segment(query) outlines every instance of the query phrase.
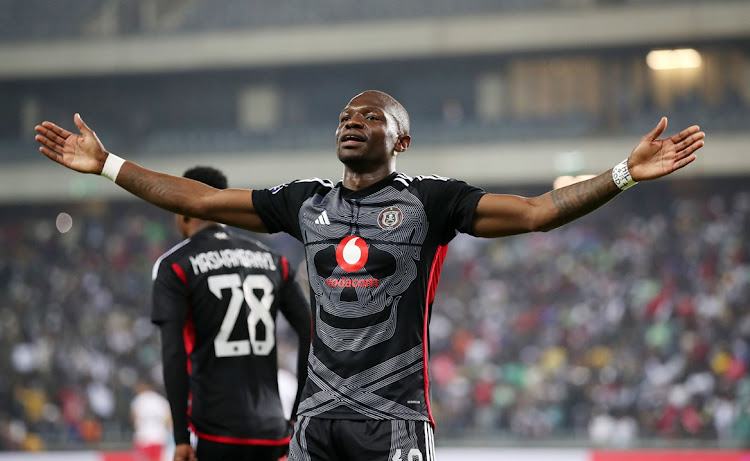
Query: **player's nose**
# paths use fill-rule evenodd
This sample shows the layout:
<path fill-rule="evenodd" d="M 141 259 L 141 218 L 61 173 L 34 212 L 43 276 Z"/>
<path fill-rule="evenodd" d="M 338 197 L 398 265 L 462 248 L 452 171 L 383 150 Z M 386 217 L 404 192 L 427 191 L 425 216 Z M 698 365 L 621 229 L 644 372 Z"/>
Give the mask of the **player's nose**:
<path fill-rule="evenodd" d="M 344 126 L 344 127 L 349 128 L 351 128 L 362 127 L 364 123 L 365 117 L 360 114 L 353 114 L 349 119 L 345 121 Z"/>

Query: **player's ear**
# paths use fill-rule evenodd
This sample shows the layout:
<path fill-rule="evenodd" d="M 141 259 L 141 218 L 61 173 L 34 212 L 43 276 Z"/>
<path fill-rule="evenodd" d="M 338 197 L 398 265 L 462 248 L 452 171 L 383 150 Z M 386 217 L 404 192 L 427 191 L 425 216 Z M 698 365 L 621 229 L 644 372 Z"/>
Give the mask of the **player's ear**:
<path fill-rule="evenodd" d="M 178 214 L 175 214 L 175 223 L 177 227 L 181 231 L 183 231 L 187 226 L 190 220 L 191 219 L 187 216 L 182 215 Z"/>
<path fill-rule="evenodd" d="M 409 135 L 400 135 L 395 145 L 394 149 L 397 153 L 401 153 L 405 152 L 408 148 L 410 144 L 411 139 Z"/>

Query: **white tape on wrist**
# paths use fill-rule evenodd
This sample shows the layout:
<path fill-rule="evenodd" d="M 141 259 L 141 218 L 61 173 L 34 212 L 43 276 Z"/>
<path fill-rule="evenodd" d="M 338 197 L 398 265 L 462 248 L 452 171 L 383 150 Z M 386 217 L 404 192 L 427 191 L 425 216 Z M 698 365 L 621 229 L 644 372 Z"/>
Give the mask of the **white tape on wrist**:
<path fill-rule="evenodd" d="M 125 161 L 125 160 L 119 157 L 112 153 L 109 153 L 106 160 L 101 172 L 100 175 L 105 177 L 115 182 L 121 168 Z"/>
<path fill-rule="evenodd" d="M 612 171 L 612 178 L 616 185 L 623 191 L 638 183 L 632 177 L 629 171 L 627 163 L 627 158 L 614 167 Z"/>

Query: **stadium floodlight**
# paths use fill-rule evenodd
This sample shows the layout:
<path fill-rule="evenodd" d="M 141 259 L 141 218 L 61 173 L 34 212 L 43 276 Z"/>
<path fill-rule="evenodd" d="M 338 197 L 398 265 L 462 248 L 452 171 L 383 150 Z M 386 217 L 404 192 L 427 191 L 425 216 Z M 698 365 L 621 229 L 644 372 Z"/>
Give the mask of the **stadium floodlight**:
<path fill-rule="evenodd" d="M 653 50 L 647 54 L 646 61 L 650 69 L 657 70 L 684 69 L 697 68 L 702 65 L 702 59 L 700 54 L 697 50 L 690 48 L 682 49 L 671 49 Z"/>

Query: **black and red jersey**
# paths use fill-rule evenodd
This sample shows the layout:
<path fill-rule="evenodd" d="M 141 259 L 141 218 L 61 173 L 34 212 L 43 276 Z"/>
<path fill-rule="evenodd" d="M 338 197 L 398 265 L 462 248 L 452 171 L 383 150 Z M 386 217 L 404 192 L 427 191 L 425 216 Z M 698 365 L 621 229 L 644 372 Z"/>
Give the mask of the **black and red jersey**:
<path fill-rule="evenodd" d="M 289 426 L 283 415 L 277 380 L 276 316 L 280 310 L 300 337 L 302 363 L 306 361 L 310 324 L 309 305 L 294 278 L 294 274 L 285 259 L 254 240 L 219 225 L 205 228 L 177 245 L 159 258 L 153 269 L 153 302 L 152 321 L 162 327 L 163 341 L 184 342 L 184 362 L 174 367 L 174 358 L 165 357 L 165 381 L 174 413 L 179 406 L 181 381 L 168 374 L 181 375 L 190 382 L 183 393 L 189 393 L 189 423 L 198 437 L 217 442 L 266 445 L 287 443 L 289 436 Z M 180 326 L 182 335 L 166 335 L 169 324 Z M 175 350 L 174 344 L 163 344 L 164 351 Z M 185 433 L 175 427 L 176 437 Z M 184 419 L 177 413 L 174 417 L 176 422 Z"/>
<path fill-rule="evenodd" d="M 470 232 L 476 206 L 484 192 L 463 182 L 433 175 L 413 177 L 394 172 L 384 180 L 358 191 L 348 190 L 341 185 L 318 179 L 299 180 L 267 190 L 256 190 L 253 194 L 254 207 L 270 232 L 285 231 L 301 241 L 305 246 L 313 312 L 313 334 L 307 380 L 299 410 L 301 416 L 341 419 L 401 419 L 433 422 L 430 409 L 428 359 L 429 354 L 428 325 L 441 267 L 449 243 L 458 232 Z"/>

